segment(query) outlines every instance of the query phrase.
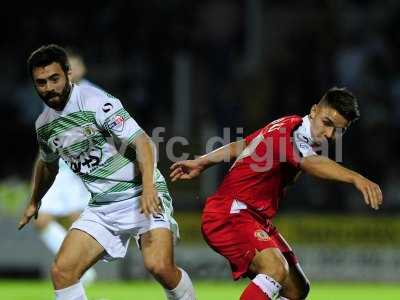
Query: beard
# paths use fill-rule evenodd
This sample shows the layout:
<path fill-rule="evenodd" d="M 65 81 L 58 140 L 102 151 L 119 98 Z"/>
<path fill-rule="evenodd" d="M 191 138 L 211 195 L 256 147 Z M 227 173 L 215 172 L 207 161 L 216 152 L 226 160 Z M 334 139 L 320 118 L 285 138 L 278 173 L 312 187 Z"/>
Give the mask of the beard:
<path fill-rule="evenodd" d="M 71 89 L 71 85 L 69 81 L 67 81 L 61 93 L 58 93 L 54 91 L 49 92 L 45 94 L 39 94 L 40 98 L 44 101 L 45 104 L 51 108 L 59 111 L 64 109 L 65 106 L 68 100 Z"/>

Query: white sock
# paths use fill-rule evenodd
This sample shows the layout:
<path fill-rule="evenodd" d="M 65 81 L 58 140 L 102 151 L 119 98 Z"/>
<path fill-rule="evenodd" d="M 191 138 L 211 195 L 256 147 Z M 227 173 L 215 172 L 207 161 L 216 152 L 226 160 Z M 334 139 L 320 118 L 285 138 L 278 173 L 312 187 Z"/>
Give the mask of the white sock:
<path fill-rule="evenodd" d="M 81 282 L 79 282 L 75 284 L 66 288 L 58 290 L 55 290 L 55 292 L 56 300 L 87 300 L 84 289 Z"/>
<path fill-rule="evenodd" d="M 43 241 L 53 254 L 57 254 L 58 251 L 65 237 L 67 232 L 66 231 L 61 225 L 54 221 L 52 221 L 40 232 L 40 236 Z"/>
<path fill-rule="evenodd" d="M 251 281 L 255 284 L 266 294 L 267 294 L 270 299 L 272 299 L 279 294 L 281 287 L 281 285 L 275 280 L 267 275 L 263 274 L 259 274 Z"/>
<path fill-rule="evenodd" d="M 168 300 L 196 300 L 193 286 L 190 278 L 186 272 L 183 269 L 179 268 L 181 272 L 182 276 L 180 281 L 177 286 L 173 289 L 171 290 L 165 289 L 165 292 Z"/>
<path fill-rule="evenodd" d="M 92 283 L 96 280 L 97 276 L 97 273 L 94 268 L 90 268 L 82 275 L 81 279 L 80 279 L 84 286 L 86 286 Z"/>

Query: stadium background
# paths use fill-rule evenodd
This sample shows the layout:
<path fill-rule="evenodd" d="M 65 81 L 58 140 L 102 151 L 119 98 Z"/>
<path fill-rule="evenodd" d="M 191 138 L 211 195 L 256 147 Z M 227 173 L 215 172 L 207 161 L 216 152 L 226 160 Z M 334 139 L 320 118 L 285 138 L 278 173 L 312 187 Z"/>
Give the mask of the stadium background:
<path fill-rule="evenodd" d="M 287 114 L 307 114 L 310 107 L 331 86 L 347 86 L 359 99 L 362 117 L 345 135 L 343 146 L 343 162 L 380 184 L 384 194 L 385 204 L 378 212 L 368 209 L 355 189 L 351 186 L 319 181 L 306 176 L 289 192 L 287 200 L 283 202 L 276 222 L 299 256 L 306 272 L 313 282 L 361 282 L 399 283 L 400 279 L 400 187 L 399 158 L 398 154 L 400 119 L 400 36 L 398 32 L 400 5 L 398 1 L 272 1 L 253 0 L 243 1 L 215 0 L 211 1 L 142 1 L 40 3 L 11 4 L 10 9 L 0 10 L 0 22 L 3 29 L 0 47 L 0 101 L 3 136 L 0 159 L 0 278 L 47 279 L 52 256 L 39 240 L 31 226 L 18 233 L 15 227 L 29 193 L 29 179 L 37 147 L 34 132 L 34 122 L 43 105 L 34 92 L 25 63 L 30 52 L 43 44 L 54 43 L 72 47 L 81 53 L 88 67 L 88 78 L 122 100 L 134 117 L 150 135 L 155 127 L 165 127 L 165 142 L 160 144 L 160 169 L 166 175 L 172 162 L 165 155 L 166 142 L 173 136 L 183 136 L 191 143 L 174 149 L 176 155 L 183 152 L 202 154 L 210 137 L 223 137 L 225 143 L 247 134 L 280 116 Z M 169 185 L 174 196 L 177 219 L 181 225 L 182 241 L 177 249 L 177 260 L 191 272 L 195 280 L 219 281 L 229 279 L 229 270 L 224 260 L 207 248 L 201 237 L 199 229 L 199 215 L 205 196 L 211 194 L 229 165 L 208 170 L 199 180 Z M 147 280 L 136 249 L 132 249 L 126 260 L 108 265 L 100 264 L 97 268 L 101 280 Z M 0 286 L 0 294 L 16 283 L 3 282 Z M 371 289 L 370 296 L 382 295 L 386 289 Z M 220 296 L 214 299 L 236 299 L 240 293 L 239 288 L 234 296 Z M 331 289 L 335 291 L 345 290 L 345 286 L 339 285 Z M 310 295 L 311 299 L 329 299 L 325 296 L 319 297 Z M 387 299 L 400 299 L 400 289 L 395 296 Z M 51 294 L 49 285 L 42 288 Z"/>

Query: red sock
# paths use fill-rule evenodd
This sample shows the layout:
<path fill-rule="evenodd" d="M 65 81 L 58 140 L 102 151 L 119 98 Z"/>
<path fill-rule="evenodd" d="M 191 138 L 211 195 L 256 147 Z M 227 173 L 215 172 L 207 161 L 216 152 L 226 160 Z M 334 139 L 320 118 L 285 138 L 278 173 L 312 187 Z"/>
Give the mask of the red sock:
<path fill-rule="evenodd" d="M 240 300 L 271 300 L 257 285 L 252 282 L 249 283 L 249 284 L 243 292 L 240 298 Z"/>

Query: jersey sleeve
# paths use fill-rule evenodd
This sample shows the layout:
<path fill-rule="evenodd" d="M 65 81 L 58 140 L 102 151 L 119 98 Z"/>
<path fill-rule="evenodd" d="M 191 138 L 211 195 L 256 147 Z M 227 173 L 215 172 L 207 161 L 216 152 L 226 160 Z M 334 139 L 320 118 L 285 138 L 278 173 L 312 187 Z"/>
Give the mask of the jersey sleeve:
<path fill-rule="evenodd" d="M 38 137 L 39 151 L 39 155 L 40 159 L 48 163 L 51 163 L 56 161 L 59 159 L 59 155 L 50 148 L 45 141 L 44 141 Z"/>
<path fill-rule="evenodd" d="M 36 137 L 38 142 L 39 148 L 39 158 L 45 162 L 50 163 L 57 161 L 59 158 L 59 154 L 50 147 L 45 139 L 39 134 L 40 130 L 45 123 L 43 120 L 44 118 L 43 116 L 44 112 L 42 112 L 42 113 L 36 121 L 35 123 Z"/>
<path fill-rule="evenodd" d="M 124 108 L 119 100 L 115 98 L 111 97 L 105 97 L 100 100 L 96 108 L 96 121 L 99 126 L 110 134 L 124 144 L 129 144 L 138 136 L 144 132 L 134 119 L 130 115 Z"/>

